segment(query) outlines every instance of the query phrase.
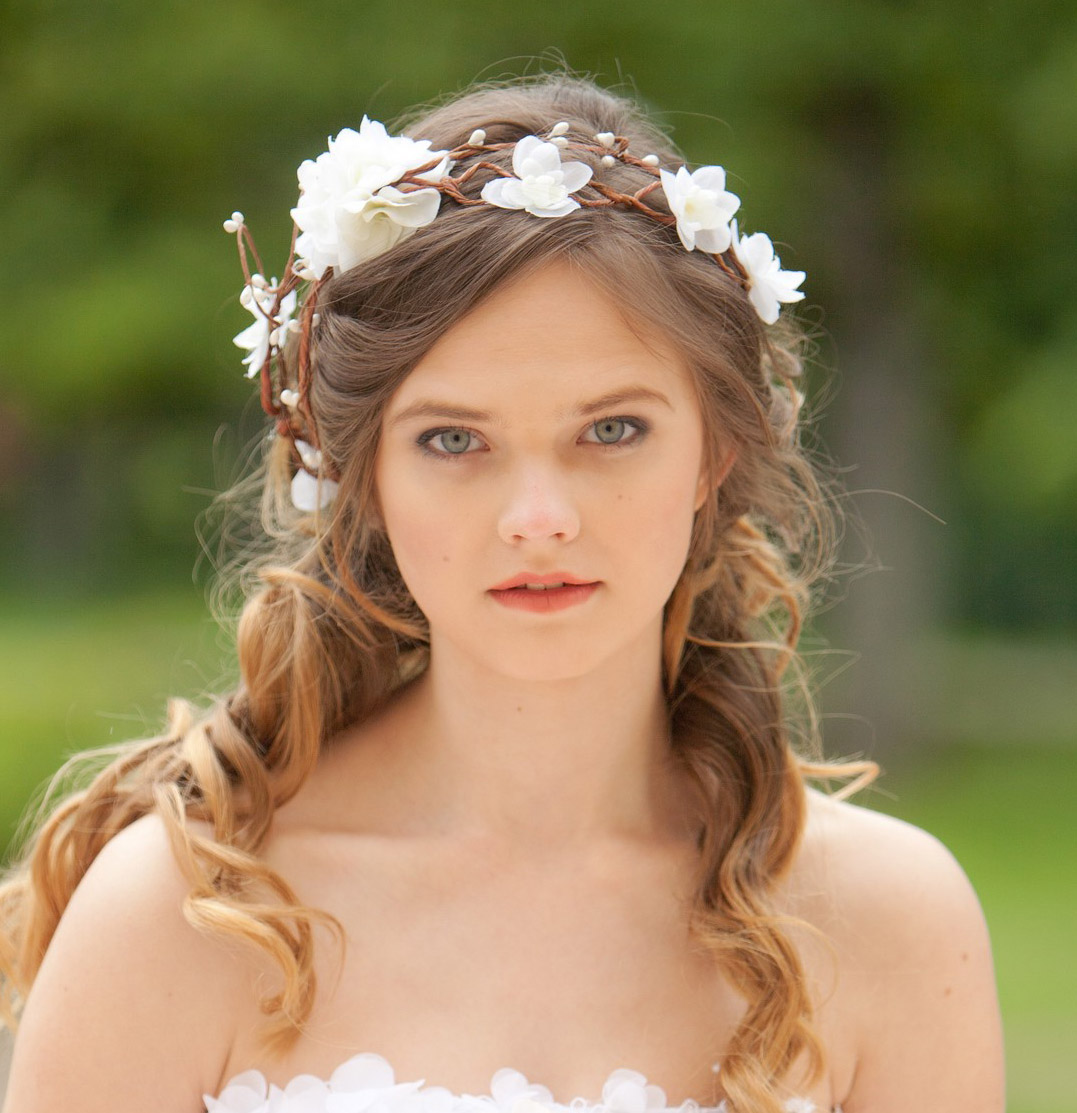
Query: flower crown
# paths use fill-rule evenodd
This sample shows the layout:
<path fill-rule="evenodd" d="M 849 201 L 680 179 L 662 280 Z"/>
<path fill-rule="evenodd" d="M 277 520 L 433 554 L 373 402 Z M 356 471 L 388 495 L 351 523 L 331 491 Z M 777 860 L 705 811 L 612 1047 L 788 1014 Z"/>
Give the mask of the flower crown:
<path fill-rule="evenodd" d="M 291 488 L 292 501 L 299 511 L 313 511 L 328 506 L 337 491 L 336 478 L 323 463 L 309 401 L 311 332 L 318 322 L 317 294 L 327 279 L 388 251 L 416 229 L 434 222 L 445 195 L 461 206 L 485 205 L 524 211 L 538 218 L 557 218 L 582 208 L 626 207 L 675 229 L 685 250 L 709 253 L 720 268 L 742 287 L 763 323 L 773 324 L 782 304 L 802 300 L 803 271 L 784 271 L 766 233 L 741 234 L 735 216 L 741 200 L 726 189 L 726 171 L 718 165 L 666 171 L 652 153 L 639 158 L 629 152 L 627 138 L 605 131 L 571 143 L 575 149 L 591 153 L 605 169 L 619 161 L 647 171 L 654 179 L 633 194 L 619 192 L 596 177 L 590 165 L 561 157 L 570 144 L 568 123 L 558 122 L 542 137 L 530 134 L 514 142 L 488 143 L 484 129 L 475 129 L 466 142 L 450 151 L 430 151 L 430 141 L 389 135 L 383 125 L 364 116 L 359 131 L 343 128 L 316 160 L 305 160 L 298 169 L 300 196 L 291 214 L 294 223 L 292 244 L 282 278 L 268 280 L 242 213 L 234 212 L 223 226 L 236 237 L 246 283 L 239 299 L 255 321 L 233 339 L 244 350 L 248 378 L 260 377 L 262 407 L 276 422 L 277 432 L 291 441 L 296 469 Z M 299 335 L 295 390 L 285 387 L 280 361 L 288 336 Z M 461 188 L 479 171 L 494 172 L 477 197 L 464 195 Z M 480 157 L 485 153 L 512 149 L 512 171 Z M 658 189 L 664 193 L 669 212 L 651 207 L 647 198 Z M 460 160 L 479 158 L 455 177 L 451 171 Z M 300 286 L 307 286 L 300 306 Z"/>

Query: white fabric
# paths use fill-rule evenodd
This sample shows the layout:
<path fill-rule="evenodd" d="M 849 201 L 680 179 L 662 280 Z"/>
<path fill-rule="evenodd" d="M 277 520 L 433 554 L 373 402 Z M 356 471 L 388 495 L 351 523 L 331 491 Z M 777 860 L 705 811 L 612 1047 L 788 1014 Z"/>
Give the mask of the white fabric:
<path fill-rule="evenodd" d="M 521 1072 L 504 1067 L 493 1075 L 489 1093 L 480 1095 L 456 1094 L 443 1087 L 425 1085 L 424 1080 L 397 1083 L 392 1066 L 380 1055 L 363 1053 L 346 1060 L 327 1080 L 310 1075 L 298 1075 L 282 1089 L 272 1084 L 257 1070 L 246 1071 L 230 1080 L 219 1096 L 204 1095 L 207 1113 L 563 1113 L 566 1109 L 581 1113 L 724 1113 L 726 1106 L 704 1107 L 690 1100 L 676 1106 L 667 1106 L 665 1092 L 638 1072 L 621 1068 L 610 1073 L 598 1101 L 576 1096 L 569 1103 L 555 1102 L 547 1087 L 529 1082 Z M 817 1107 L 807 1099 L 791 1099 L 785 1106 L 787 1113 L 818 1113 Z"/>

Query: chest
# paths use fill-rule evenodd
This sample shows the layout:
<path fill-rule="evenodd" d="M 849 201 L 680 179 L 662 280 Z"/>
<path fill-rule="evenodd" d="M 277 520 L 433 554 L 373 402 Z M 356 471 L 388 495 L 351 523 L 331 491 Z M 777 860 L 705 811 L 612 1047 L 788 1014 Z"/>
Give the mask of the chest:
<path fill-rule="evenodd" d="M 675 855 L 595 853 L 541 857 L 449 852 L 442 847 L 344 840 L 328 846 L 323 838 L 317 856 L 301 844 L 277 845 L 272 860 L 304 902 L 334 914 L 344 933 L 344 958 L 327 933 L 319 937 L 316 952 L 318 994 L 312 1015 L 297 1043 L 268 1067 L 257 1041 L 257 1012 L 253 1000 L 224 1077 L 258 1063 L 278 1085 L 303 1072 L 327 1079 L 338 1065 L 359 1051 L 379 1054 L 392 1064 L 398 1080 L 422 1080 L 458 1093 L 487 1094 L 494 1070 L 510 1067 L 547 1086 L 555 1101 L 600 1097 L 611 1071 L 628 1066 L 664 1089 L 671 1106 L 690 1098 L 708 1106 L 721 1097 L 714 1068 L 745 1008 L 742 1000 L 688 930 L 692 863 Z"/>

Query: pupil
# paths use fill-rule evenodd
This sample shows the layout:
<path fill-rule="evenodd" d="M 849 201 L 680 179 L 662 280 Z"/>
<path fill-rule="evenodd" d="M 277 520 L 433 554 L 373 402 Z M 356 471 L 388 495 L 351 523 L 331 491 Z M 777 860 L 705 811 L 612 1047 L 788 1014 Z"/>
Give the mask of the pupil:
<path fill-rule="evenodd" d="M 625 423 L 620 420 L 607 420 L 596 424 L 596 432 L 599 439 L 604 443 L 615 443 L 621 439 L 623 435 Z"/>
<path fill-rule="evenodd" d="M 469 445 L 471 435 L 465 431 L 454 431 L 442 435 L 444 445 L 449 452 L 456 454 L 465 452 Z"/>

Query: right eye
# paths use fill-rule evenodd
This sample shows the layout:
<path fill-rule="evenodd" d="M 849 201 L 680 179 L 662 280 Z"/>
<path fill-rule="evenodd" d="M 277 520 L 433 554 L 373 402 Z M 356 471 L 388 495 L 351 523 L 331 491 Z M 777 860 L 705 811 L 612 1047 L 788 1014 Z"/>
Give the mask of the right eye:
<path fill-rule="evenodd" d="M 417 443 L 426 454 L 439 457 L 459 457 L 477 451 L 483 446 L 476 434 L 461 428 L 441 428 L 426 431 L 417 438 Z"/>

